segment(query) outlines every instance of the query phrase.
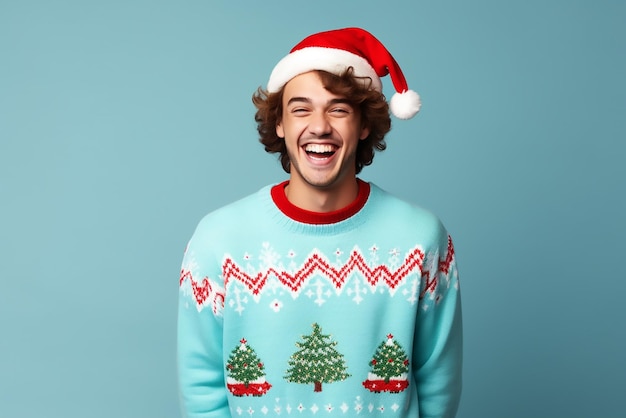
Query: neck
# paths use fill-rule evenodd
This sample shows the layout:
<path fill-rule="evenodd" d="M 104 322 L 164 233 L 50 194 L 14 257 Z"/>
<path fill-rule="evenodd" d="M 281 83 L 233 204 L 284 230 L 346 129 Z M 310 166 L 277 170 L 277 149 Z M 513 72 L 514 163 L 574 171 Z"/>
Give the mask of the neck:
<path fill-rule="evenodd" d="M 304 210 L 321 213 L 330 212 L 342 209 L 351 204 L 357 197 L 359 190 L 358 180 L 354 177 L 353 181 L 344 182 L 338 186 L 331 186 L 324 188 L 312 186 L 305 182 L 292 178 L 285 189 L 285 194 L 290 203 Z"/>

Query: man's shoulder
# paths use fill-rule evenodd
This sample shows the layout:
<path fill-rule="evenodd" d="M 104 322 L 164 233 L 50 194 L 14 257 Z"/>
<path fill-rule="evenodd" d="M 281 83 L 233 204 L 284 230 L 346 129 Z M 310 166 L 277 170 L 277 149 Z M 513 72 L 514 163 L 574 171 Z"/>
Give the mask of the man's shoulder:
<path fill-rule="evenodd" d="M 404 220 L 413 219 L 423 220 L 425 222 L 432 222 L 436 223 L 440 222 L 439 218 L 433 212 L 417 203 L 395 195 L 383 189 L 370 182 L 371 194 L 376 203 L 376 209 L 378 213 L 384 216 L 388 213 L 388 216 L 399 217 Z"/>
<path fill-rule="evenodd" d="M 419 230 L 427 235 L 439 236 L 447 233 L 443 224 L 439 217 L 433 212 L 415 202 L 397 196 L 379 187 L 374 184 L 370 183 L 373 204 L 371 209 L 374 218 L 386 225 L 400 225 L 407 230 Z"/>
<path fill-rule="evenodd" d="M 267 185 L 258 190 L 239 199 L 211 211 L 205 215 L 198 224 L 198 228 L 215 228 L 229 226 L 235 223 L 237 224 L 251 217 L 259 216 L 267 207 L 269 202 L 271 201 L 270 192 L 272 185 Z"/>

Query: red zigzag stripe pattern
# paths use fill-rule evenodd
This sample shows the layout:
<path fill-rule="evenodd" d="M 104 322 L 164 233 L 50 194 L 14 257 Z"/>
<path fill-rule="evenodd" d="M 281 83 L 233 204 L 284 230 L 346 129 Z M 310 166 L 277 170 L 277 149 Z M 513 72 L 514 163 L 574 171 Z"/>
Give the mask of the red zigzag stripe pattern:
<path fill-rule="evenodd" d="M 414 271 L 418 271 L 421 275 L 425 255 L 422 250 L 416 248 L 409 252 L 401 266 L 393 272 L 385 265 L 380 265 L 373 267 L 368 266 L 362 254 L 354 249 L 347 262 L 342 266 L 338 268 L 333 267 L 323 256 L 316 252 L 309 256 L 300 269 L 293 273 L 278 270 L 272 266 L 265 271 L 251 275 L 242 270 L 232 258 L 227 257 L 224 262 L 222 268 L 225 289 L 230 280 L 236 280 L 242 283 L 256 296 L 261 292 L 269 277 L 274 276 L 285 286 L 293 292 L 298 292 L 306 281 L 316 274 L 322 275 L 330 280 L 336 289 L 341 289 L 352 273 L 356 271 L 360 272 L 369 284 L 373 286 L 381 282 L 385 284 L 391 289 L 395 289 L 402 280 Z M 190 271 L 182 269 L 179 283 L 181 287 L 186 279 L 190 281 L 193 294 L 199 308 L 209 301 L 215 314 L 224 306 L 225 293 L 220 289 L 214 289 L 207 277 L 200 281 L 194 280 Z M 454 260 L 454 249 L 451 238 L 448 237 L 447 253 L 445 259 L 440 259 L 438 271 L 447 275 Z M 431 276 L 429 271 L 423 271 L 426 281 L 420 296 L 420 300 L 428 292 L 433 292 L 438 284 L 438 274 Z"/>
<path fill-rule="evenodd" d="M 454 258 L 454 249 L 451 237 L 448 235 L 448 241 L 446 258 L 439 260 L 438 272 L 441 272 L 447 275 L 453 262 Z M 438 285 L 439 279 L 439 274 L 434 274 L 431 278 L 431 273 L 428 271 L 424 271 L 423 274 L 425 282 L 423 289 L 420 294 L 419 299 L 423 299 L 427 293 L 435 291 Z"/>
<path fill-rule="evenodd" d="M 454 259 L 454 254 L 455 256 L 452 240 L 450 236 L 448 236 L 448 239 L 447 252 L 445 260 L 441 260 L 439 266 L 439 271 L 445 273 L 443 274 L 448 274 L 451 265 Z"/>
<path fill-rule="evenodd" d="M 416 248 L 409 253 L 400 267 L 393 272 L 385 265 L 379 265 L 372 268 L 366 263 L 362 254 L 356 250 L 352 252 L 347 262 L 339 268 L 335 268 L 322 256 L 316 252 L 309 256 L 300 269 L 293 273 L 278 270 L 272 267 L 255 275 L 249 275 L 244 271 L 230 258 L 226 258 L 223 265 L 223 274 L 225 281 L 225 288 L 229 280 L 235 279 L 245 285 L 254 295 L 258 295 L 265 285 L 270 276 L 274 276 L 285 286 L 293 292 L 298 292 L 307 279 L 316 274 L 322 275 L 330 280 L 336 289 L 341 289 L 350 275 L 355 271 L 359 271 L 371 286 L 381 282 L 393 289 L 408 275 L 416 269 L 420 274 L 425 254 L 420 250 Z"/>
<path fill-rule="evenodd" d="M 193 296 L 199 309 L 208 301 L 211 303 L 213 314 L 217 314 L 220 309 L 224 306 L 225 295 L 223 291 L 215 290 L 206 276 L 200 281 L 195 281 L 191 273 L 192 272 L 182 269 L 179 282 L 179 286 L 182 286 L 185 280 L 189 280 L 192 288 Z"/>

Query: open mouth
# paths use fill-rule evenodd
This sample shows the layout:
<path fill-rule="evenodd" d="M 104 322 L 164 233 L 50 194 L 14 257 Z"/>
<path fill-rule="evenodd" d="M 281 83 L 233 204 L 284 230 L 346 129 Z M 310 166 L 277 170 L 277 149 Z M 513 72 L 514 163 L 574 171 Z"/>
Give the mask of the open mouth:
<path fill-rule="evenodd" d="M 333 145 L 327 144 L 306 144 L 304 149 L 308 156 L 315 158 L 322 159 L 331 157 L 336 151 L 337 147 Z"/>

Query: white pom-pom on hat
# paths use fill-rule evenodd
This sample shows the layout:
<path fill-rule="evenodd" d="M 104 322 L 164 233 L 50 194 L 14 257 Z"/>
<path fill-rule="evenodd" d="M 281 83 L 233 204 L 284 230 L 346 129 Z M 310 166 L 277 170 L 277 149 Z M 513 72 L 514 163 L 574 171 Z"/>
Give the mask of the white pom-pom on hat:
<path fill-rule="evenodd" d="M 421 106 L 421 100 L 419 95 L 414 90 L 408 90 L 401 93 L 395 93 L 392 97 L 389 103 L 390 109 L 393 114 L 400 119 L 409 119 L 416 115 L 419 111 Z"/>
<path fill-rule="evenodd" d="M 372 87 L 376 90 L 382 92 L 382 83 L 380 77 L 389 75 L 396 91 L 390 102 L 390 112 L 400 119 L 408 119 L 414 116 L 419 111 L 421 104 L 419 96 L 415 91 L 409 90 L 406 80 L 399 66 L 393 57 L 381 42 L 368 32 L 359 28 L 344 28 L 310 35 L 294 47 L 275 67 L 268 82 L 267 88 L 270 93 L 277 92 L 290 80 L 297 75 L 314 70 L 322 70 L 336 74 L 340 74 L 351 66 L 356 77 L 366 77 L 372 79 Z"/>

